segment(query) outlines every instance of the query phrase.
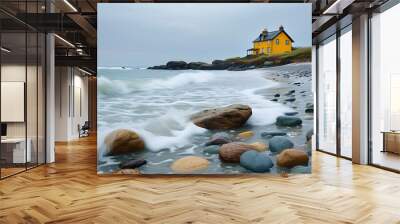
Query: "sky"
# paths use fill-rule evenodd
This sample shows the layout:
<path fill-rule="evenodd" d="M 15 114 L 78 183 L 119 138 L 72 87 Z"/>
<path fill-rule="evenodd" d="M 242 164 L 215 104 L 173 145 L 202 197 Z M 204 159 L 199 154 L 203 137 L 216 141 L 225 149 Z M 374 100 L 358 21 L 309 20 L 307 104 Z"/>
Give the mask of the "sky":
<path fill-rule="evenodd" d="M 277 30 L 281 24 L 285 30 L 294 40 L 294 47 L 311 46 L 311 4 L 298 4 L 232 3 L 207 4 L 203 3 L 142 3 L 138 4 L 126 3 L 98 3 L 98 66 L 129 66 L 144 67 L 163 64 L 172 60 L 183 60 L 187 62 L 197 61 L 208 62 L 217 59 L 224 59 L 246 55 L 246 50 L 252 47 L 252 42 L 265 27 L 270 31 Z"/>

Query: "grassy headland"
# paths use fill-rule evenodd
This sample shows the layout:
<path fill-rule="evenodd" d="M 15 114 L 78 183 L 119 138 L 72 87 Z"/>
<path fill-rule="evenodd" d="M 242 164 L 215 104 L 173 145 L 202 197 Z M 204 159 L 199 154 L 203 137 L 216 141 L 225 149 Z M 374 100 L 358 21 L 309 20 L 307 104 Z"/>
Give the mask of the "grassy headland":
<path fill-rule="evenodd" d="M 239 57 L 231 58 L 223 60 L 215 60 L 210 64 L 202 62 L 193 62 L 187 63 L 184 61 L 171 61 L 164 65 L 149 67 L 149 69 L 158 69 L 181 70 L 185 69 L 202 70 L 243 70 L 266 67 L 288 64 L 292 63 L 309 62 L 311 61 L 311 48 L 294 48 L 292 52 L 288 53 L 285 53 L 269 55 L 261 54 L 263 55 L 248 55 L 244 57 Z"/>

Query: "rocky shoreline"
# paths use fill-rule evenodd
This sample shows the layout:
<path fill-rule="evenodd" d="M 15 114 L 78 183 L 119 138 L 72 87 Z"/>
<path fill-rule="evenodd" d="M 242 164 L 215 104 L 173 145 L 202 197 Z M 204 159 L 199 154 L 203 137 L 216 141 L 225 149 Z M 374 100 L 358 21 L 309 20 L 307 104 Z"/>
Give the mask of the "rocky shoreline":
<path fill-rule="evenodd" d="M 170 169 L 169 173 L 181 174 L 194 173 L 211 173 L 210 168 L 215 165 L 229 169 L 233 168 L 252 173 L 311 173 L 311 140 L 313 121 L 313 98 L 311 90 L 311 65 L 294 64 L 282 67 L 270 68 L 265 78 L 281 83 L 278 87 L 261 90 L 260 94 L 269 100 L 287 105 L 291 110 L 277 117 L 275 123 L 258 129 L 249 126 L 245 123 L 252 115 L 252 108 L 247 105 L 232 105 L 225 107 L 207 109 L 192 115 L 191 120 L 195 125 L 210 130 L 210 135 L 199 138 L 193 151 L 187 154 L 164 151 L 152 154 L 165 156 L 166 160 L 160 162 L 148 161 L 150 158 L 142 153 L 151 153 L 146 150 L 145 143 L 135 131 L 122 129 L 113 131 L 105 139 L 106 155 L 116 158 L 123 158 L 118 166 L 117 173 L 135 173 L 131 170 L 140 170 L 136 173 L 148 173 L 145 168 L 162 163 L 166 163 Z"/>
<path fill-rule="evenodd" d="M 311 60 L 311 48 L 298 48 L 287 54 L 275 55 L 269 56 L 263 55 L 253 56 L 255 55 L 250 55 L 243 57 L 232 58 L 223 60 L 215 60 L 210 63 L 200 62 L 171 61 L 168 62 L 164 65 L 158 65 L 149 67 L 146 69 L 171 70 L 219 70 L 240 71 L 252 69 L 266 68 L 293 63 L 302 62 L 306 62 Z"/>
<path fill-rule="evenodd" d="M 164 65 L 160 65 L 149 67 L 146 69 L 151 69 L 172 70 L 220 70 L 239 71 L 258 68 L 254 65 L 248 65 L 244 64 L 236 63 L 233 61 L 215 60 L 210 64 L 211 63 L 199 62 L 190 62 L 188 63 L 184 61 L 170 61 L 168 62 Z"/>

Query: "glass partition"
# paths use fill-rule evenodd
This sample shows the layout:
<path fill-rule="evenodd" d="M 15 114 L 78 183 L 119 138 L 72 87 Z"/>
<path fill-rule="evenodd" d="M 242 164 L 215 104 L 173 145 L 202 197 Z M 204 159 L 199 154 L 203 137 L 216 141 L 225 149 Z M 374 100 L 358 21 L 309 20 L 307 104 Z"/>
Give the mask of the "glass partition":
<path fill-rule="evenodd" d="M 319 45 L 318 50 L 318 114 L 318 149 L 327 152 L 336 154 L 336 136 L 337 131 L 336 120 L 336 98 L 337 94 L 336 87 L 336 80 L 337 76 L 336 67 L 336 36 L 334 35 Z"/>
<path fill-rule="evenodd" d="M 1 49 L 0 66 L 0 88 L 1 92 L 0 103 L 1 138 L 0 151 L 0 177 L 1 179 L 37 166 L 37 165 L 45 163 L 45 62 L 46 56 L 45 47 L 46 41 L 45 34 L 26 24 L 17 20 L 11 16 L 0 12 L 0 45 Z M 39 13 L 43 12 L 44 1 L 19 1 L 18 4 L 1 2 L 0 6 L 8 6 L 16 9 L 18 13 Z"/>
<path fill-rule="evenodd" d="M 30 151 L 30 159 L 27 164 L 27 168 L 33 167 L 37 165 L 38 154 L 37 149 L 38 151 L 37 131 L 38 133 L 38 104 L 37 100 L 38 96 L 38 90 L 37 86 L 38 82 L 38 65 L 37 67 L 38 59 L 38 50 L 37 48 L 38 36 L 36 32 L 30 32 L 30 30 L 27 34 L 27 79 L 26 96 L 27 126 L 27 150 Z"/>
<path fill-rule="evenodd" d="M 1 33 L 1 45 L 2 49 L 1 64 L 1 107 L 0 105 L 1 115 L 2 134 L 1 141 L 1 152 L 2 166 L 1 174 L 3 178 L 25 170 L 27 162 L 30 162 L 31 156 L 29 146 L 27 151 L 26 136 L 26 107 L 25 103 L 26 95 L 26 80 L 27 69 L 26 62 L 27 58 L 26 45 L 26 32 L 17 32 L 13 33 Z"/>
<path fill-rule="evenodd" d="M 372 143 L 370 154 L 372 164 L 395 170 L 400 171 L 400 105 L 399 101 L 400 91 L 400 64 L 398 58 L 400 47 L 397 43 L 400 37 L 397 27 L 400 20 L 400 4 L 399 4 L 382 13 L 374 15 L 371 19 L 372 39 L 371 48 L 371 78 L 370 119 L 371 123 L 370 128 L 370 135 Z"/>
<path fill-rule="evenodd" d="M 45 140 L 45 123 L 46 125 L 45 116 L 45 109 L 46 89 L 45 91 L 46 86 L 45 81 L 46 81 L 45 74 L 46 56 L 45 47 L 46 43 L 45 34 L 41 33 L 38 33 L 38 53 L 37 76 L 37 133 L 37 147 L 38 151 L 37 160 L 38 164 L 44 164 L 46 159 L 46 154 L 45 147 L 46 149 Z"/>
<path fill-rule="evenodd" d="M 341 31 L 340 42 L 340 60 L 340 124 L 340 155 L 349 158 L 353 157 L 352 156 L 352 38 L 351 25 Z"/>

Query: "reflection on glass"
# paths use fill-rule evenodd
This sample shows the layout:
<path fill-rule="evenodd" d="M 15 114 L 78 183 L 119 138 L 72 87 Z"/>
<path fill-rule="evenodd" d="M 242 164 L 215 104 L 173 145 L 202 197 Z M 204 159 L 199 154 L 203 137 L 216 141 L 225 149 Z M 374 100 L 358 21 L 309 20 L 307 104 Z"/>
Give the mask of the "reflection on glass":
<path fill-rule="evenodd" d="M 336 153 L 336 42 L 335 37 L 332 37 L 331 40 L 326 43 L 319 46 L 318 51 L 318 65 L 319 85 L 318 104 L 319 108 L 318 113 L 319 118 L 318 127 L 318 137 L 319 149 L 332 153 Z"/>
<path fill-rule="evenodd" d="M 30 147 L 26 143 L 26 130 L 25 107 L 26 75 L 26 37 L 25 33 L 2 33 L 1 38 L 2 47 L 9 49 L 9 52 L 2 51 L 1 64 L 1 122 L 5 133 L 2 133 L 1 145 L 2 177 L 8 176 L 26 170 L 26 162 L 30 162 L 31 154 Z"/>
<path fill-rule="evenodd" d="M 45 163 L 45 56 L 46 58 L 45 49 L 45 35 L 39 32 L 38 37 L 38 66 L 37 64 L 38 74 L 37 78 L 38 86 L 37 84 L 38 96 L 37 100 L 38 102 L 37 109 L 38 121 L 38 131 L 37 140 L 38 154 L 37 159 L 38 164 L 42 164 Z"/>
<path fill-rule="evenodd" d="M 37 81 L 38 72 L 37 67 L 37 63 L 38 59 L 37 54 L 37 41 L 38 41 L 36 32 L 28 32 L 27 35 L 27 82 L 26 81 L 27 89 L 27 97 L 26 101 L 27 105 L 26 112 L 27 110 L 27 142 L 29 145 L 31 153 L 30 154 L 30 159 L 27 165 L 28 169 L 37 165 L 37 149 L 38 151 L 37 142 Z"/>
<path fill-rule="evenodd" d="M 341 144 L 340 151 L 341 149 L 341 155 L 350 158 L 352 157 L 352 35 L 351 30 L 341 35 L 340 40 L 340 110 Z"/>
<path fill-rule="evenodd" d="M 371 97 L 371 119 L 372 123 L 371 127 L 372 139 L 372 163 L 393 169 L 400 170 L 400 133 L 390 131 L 398 131 L 400 127 L 399 98 L 400 94 L 400 64 L 398 59 L 398 55 L 400 51 L 400 45 L 396 44 L 400 37 L 400 33 L 392 27 L 397 27 L 400 20 L 400 5 L 397 5 L 384 12 L 373 16 L 371 21 L 372 29 L 372 52 Z"/>
<path fill-rule="evenodd" d="M 1 113 L 1 134 L 2 138 L 0 146 L 0 179 L 36 166 L 45 162 L 45 59 L 46 55 L 45 50 L 45 35 L 19 22 L 0 11 L 0 21 L 5 21 L 12 22 L 12 30 L 7 30 L 0 22 L 1 46 L 1 56 L 0 60 L 1 72 L 1 105 L 0 109 Z M 0 1 L 0 7 L 2 6 L 13 10 L 17 14 L 21 16 L 25 13 L 44 13 L 46 0 L 34 1 Z"/>

